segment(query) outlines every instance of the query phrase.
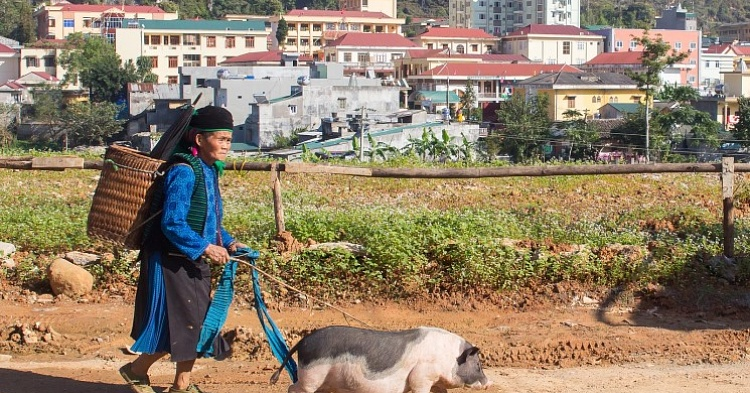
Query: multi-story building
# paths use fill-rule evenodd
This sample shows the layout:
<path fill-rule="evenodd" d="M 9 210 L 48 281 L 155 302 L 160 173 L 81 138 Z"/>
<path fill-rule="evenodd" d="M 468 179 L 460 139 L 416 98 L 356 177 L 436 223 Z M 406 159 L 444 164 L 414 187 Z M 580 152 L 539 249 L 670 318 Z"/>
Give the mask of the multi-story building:
<path fill-rule="evenodd" d="M 643 47 L 638 41 L 646 32 L 653 41 L 660 38 L 666 43 L 670 45 L 673 50 L 679 53 L 686 53 L 687 57 L 681 62 L 666 68 L 662 74 L 663 82 L 668 83 L 676 83 L 680 85 L 688 85 L 698 89 L 700 82 L 699 78 L 701 34 L 701 30 L 678 30 L 656 29 L 649 30 L 613 28 L 609 27 L 595 32 L 604 36 L 604 52 L 643 51 Z"/>
<path fill-rule="evenodd" d="M 399 34 L 393 33 L 383 33 L 375 35 L 364 33 L 350 32 L 327 44 L 323 49 L 325 61 L 343 64 L 345 75 L 359 75 L 371 78 L 381 78 L 392 77 L 395 73 L 393 60 L 403 57 L 409 49 L 415 49 L 418 45 Z"/>
<path fill-rule="evenodd" d="M 704 95 L 714 95 L 717 88 L 724 84 L 724 74 L 734 70 L 739 61 L 743 61 L 750 60 L 750 46 L 735 45 L 729 44 L 719 44 L 717 45 L 712 45 L 702 50 L 701 57 L 701 63 L 699 75 L 701 93 Z"/>
<path fill-rule="evenodd" d="M 20 57 L 20 51 L 4 44 L 0 44 L 0 83 L 18 78 L 20 75 L 19 63 Z"/>
<path fill-rule="evenodd" d="M 475 54 L 492 53 L 496 48 L 498 41 L 496 37 L 491 35 L 480 29 L 468 28 L 456 28 L 446 27 L 428 28 L 425 31 L 410 39 L 418 45 L 427 49 L 446 49 L 452 54 Z"/>
<path fill-rule="evenodd" d="M 142 56 L 151 58 L 152 72 L 158 76 L 158 83 L 179 84 L 179 67 L 215 66 L 229 58 L 251 52 L 267 51 L 268 31 L 263 21 L 191 20 L 170 20 L 166 21 L 142 20 L 135 25 L 125 22 L 122 27 L 115 30 L 116 36 L 115 43 L 116 51 L 124 61 L 135 61 Z"/>
<path fill-rule="evenodd" d="M 404 57 L 393 61 L 396 69 L 396 79 L 400 79 L 407 78 L 412 75 L 416 75 L 446 64 L 491 64 L 530 63 L 529 59 L 522 55 L 510 54 L 458 54 L 452 53 L 447 49 L 414 49 L 407 51 Z"/>
<path fill-rule="evenodd" d="M 697 30 L 697 20 L 695 14 L 683 8 L 681 4 L 675 6 L 671 6 L 666 9 L 662 10 L 661 16 L 656 17 L 656 29 L 690 30 Z"/>
<path fill-rule="evenodd" d="M 178 18 L 177 13 L 169 13 L 156 6 L 128 5 L 119 5 L 103 4 L 99 5 L 85 4 L 73 4 L 66 1 L 62 1 L 52 4 L 43 4 L 34 11 L 33 15 L 37 21 L 37 35 L 39 39 L 62 39 L 73 33 L 79 32 L 84 34 L 99 35 L 114 39 L 114 29 L 121 27 L 124 19 L 130 19 L 134 22 L 145 20 L 173 20 Z"/>
<path fill-rule="evenodd" d="M 595 117 L 601 107 L 609 103 L 640 103 L 644 98 L 644 93 L 639 90 L 636 82 L 624 74 L 602 72 L 594 73 L 581 73 L 560 72 L 537 75 L 520 82 L 517 86 L 528 96 L 535 96 L 541 94 L 547 95 L 549 99 L 549 116 L 555 121 L 565 120 L 565 111 L 575 110 L 589 117 Z"/>
<path fill-rule="evenodd" d="M 750 21 L 744 21 L 746 22 L 729 23 L 718 26 L 716 30 L 718 34 L 721 43 L 744 42 L 750 41 Z"/>
<path fill-rule="evenodd" d="M 291 10 L 286 15 L 270 17 L 271 27 L 272 49 L 280 49 L 287 51 L 308 54 L 317 60 L 323 59 L 322 47 L 332 41 L 349 32 L 362 33 L 390 33 L 401 34 L 401 28 L 406 19 L 391 17 L 381 12 L 353 11 L 311 10 L 301 9 L 303 10 Z M 279 21 L 282 17 L 286 21 L 288 28 L 288 32 L 285 42 L 279 43 L 276 38 L 276 32 Z"/>
<path fill-rule="evenodd" d="M 451 27 L 461 27 L 478 28 L 484 30 L 488 33 L 498 36 L 506 34 L 530 24 L 561 25 L 580 26 L 580 0 L 449 0 L 449 19 Z"/>
<path fill-rule="evenodd" d="M 602 53 L 604 48 L 602 36 L 575 26 L 532 24 L 501 37 L 502 53 L 508 53 L 521 54 L 533 61 L 549 64 L 583 64 Z"/>
<path fill-rule="evenodd" d="M 357 11 L 380 12 L 391 17 L 397 17 L 397 0 L 339 0 L 339 9 L 346 11 Z"/>

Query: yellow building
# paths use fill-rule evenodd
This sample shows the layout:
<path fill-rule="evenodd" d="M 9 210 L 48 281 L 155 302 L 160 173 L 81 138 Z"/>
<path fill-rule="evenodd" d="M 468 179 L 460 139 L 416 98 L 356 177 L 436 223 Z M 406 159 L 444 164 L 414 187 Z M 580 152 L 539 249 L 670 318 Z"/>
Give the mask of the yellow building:
<path fill-rule="evenodd" d="M 126 5 L 108 5 L 72 4 L 65 1 L 52 4 L 43 4 L 34 11 L 33 15 L 37 21 L 37 35 L 39 39 L 62 39 L 73 33 L 79 33 L 107 36 L 111 42 L 114 38 L 114 28 L 121 27 L 123 19 L 144 20 L 173 20 L 178 19 L 177 13 L 169 13 L 156 6 Z"/>
<path fill-rule="evenodd" d="M 381 12 L 317 10 L 306 10 L 293 10 L 282 16 L 270 17 L 271 29 L 272 49 L 282 49 L 287 52 L 295 52 L 312 55 L 315 60 L 323 60 L 321 48 L 328 43 L 349 32 L 362 33 L 392 33 L 401 34 L 401 26 L 405 23 L 405 19 L 391 17 Z M 276 33 L 279 21 L 282 17 L 286 21 L 288 28 L 288 33 L 285 42 L 279 43 L 276 39 Z"/>
<path fill-rule="evenodd" d="M 640 103 L 646 95 L 639 90 L 635 81 L 623 74 L 611 73 L 581 73 L 559 72 L 541 74 L 527 79 L 518 83 L 516 91 L 526 95 L 527 97 L 545 94 L 549 97 L 549 116 L 554 121 L 560 121 L 565 120 L 564 113 L 569 110 L 576 110 L 590 118 L 596 118 L 601 107 L 609 103 Z"/>

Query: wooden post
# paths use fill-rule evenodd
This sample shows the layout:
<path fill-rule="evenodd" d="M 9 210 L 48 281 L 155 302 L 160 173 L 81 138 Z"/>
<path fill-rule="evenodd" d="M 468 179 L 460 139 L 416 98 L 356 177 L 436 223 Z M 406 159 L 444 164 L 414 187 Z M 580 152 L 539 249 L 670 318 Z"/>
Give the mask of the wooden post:
<path fill-rule="evenodd" d="M 723 236 L 724 256 L 728 258 L 734 258 L 734 202 L 733 198 L 734 184 L 734 157 L 723 157 L 722 162 L 722 176 L 721 174 L 722 184 L 723 212 Z"/>
<path fill-rule="evenodd" d="M 274 213 L 277 231 L 277 235 L 285 232 L 285 228 L 283 208 L 281 192 L 280 175 L 280 171 L 277 163 L 272 163 L 270 173 L 271 173 L 272 187 L 273 193 Z"/>

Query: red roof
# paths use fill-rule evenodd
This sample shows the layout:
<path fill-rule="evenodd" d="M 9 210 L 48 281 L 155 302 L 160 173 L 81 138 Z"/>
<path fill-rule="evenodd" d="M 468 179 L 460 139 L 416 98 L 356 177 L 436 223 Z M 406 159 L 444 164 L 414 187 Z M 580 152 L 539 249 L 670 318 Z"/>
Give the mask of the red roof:
<path fill-rule="evenodd" d="M 153 14 L 164 13 L 166 12 L 157 6 L 129 5 L 100 4 L 95 5 L 91 4 L 73 4 L 65 2 L 60 2 L 49 7 L 61 6 L 63 11 L 92 12 L 96 12 L 100 13 L 114 8 L 118 10 L 130 13 L 148 14 L 149 13 Z"/>
<path fill-rule="evenodd" d="M 15 53 L 16 51 L 10 47 L 7 46 L 3 44 L 0 44 L 0 53 Z"/>
<path fill-rule="evenodd" d="M 6 86 L 14 90 L 20 90 L 25 89 L 25 86 L 21 84 L 12 81 L 8 81 L 1 85 L 0 86 L 1 87 Z"/>
<path fill-rule="evenodd" d="M 223 65 L 229 64 L 244 63 L 276 62 L 280 64 L 283 51 L 281 50 L 274 50 L 276 51 L 252 52 L 247 53 L 233 57 L 222 62 Z M 310 62 L 314 59 L 308 54 L 300 54 L 299 61 L 306 62 Z"/>
<path fill-rule="evenodd" d="M 394 19 L 389 16 L 381 12 L 338 10 L 305 10 L 295 9 L 290 11 L 285 15 L 290 16 L 302 16 L 325 17 L 353 17 Z"/>
<path fill-rule="evenodd" d="M 418 45 L 401 35 L 394 33 L 354 33 L 350 32 L 328 43 L 325 45 L 331 47 L 340 46 L 367 47 L 417 47 Z"/>
<path fill-rule="evenodd" d="M 732 44 L 731 44 L 725 43 L 727 44 L 714 44 L 709 46 L 704 52 L 704 53 L 713 54 L 722 54 L 726 53 L 728 49 L 732 48 Z"/>
<path fill-rule="evenodd" d="M 626 65 L 641 65 L 642 63 L 641 59 L 643 51 L 625 51 L 623 52 L 606 52 L 598 55 L 586 63 L 586 65 Z"/>
<path fill-rule="evenodd" d="M 441 58 L 447 59 L 449 58 L 462 59 L 477 59 L 488 62 L 531 62 L 528 58 L 521 54 L 460 54 L 450 53 L 445 49 L 413 49 L 408 51 L 409 58 L 416 59 Z"/>
<path fill-rule="evenodd" d="M 31 74 L 34 74 L 48 81 L 58 81 L 59 79 L 57 77 L 53 76 L 48 73 L 40 71 L 32 71 Z"/>
<path fill-rule="evenodd" d="M 469 28 L 436 27 L 430 27 L 424 32 L 416 36 L 417 38 L 422 37 L 467 38 L 490 38 L 488 39 L 497 38 L 481 29 Z"/>
<path fill-rule="evenodd" d="M 750 46 L 740 45 L 733 45 L 732 48 L 736 54 L 741 55 L 750 55 Z"/>
<path fill-rule="evenodd" d="M 520 36 L 533 34 L 538 35 L 576 35 L 597 36 L 598 34 L 592 32 L 575 26 L 565 25 L 555 25 L 531 24 L 507 34 L 507 36 Z"/>
<path fill-rule="evenodd" d="M 438 66 L 432 69 L 419 74 L 419 76 L 463 76 L 467 77 L 476 76 L 496 76 L 500 78 L 505 78 L 526 77 L 544 73 L 563 72 L 581 73 L 581 69 L 565 64 L 490 64 L 483 63 L 477 64 L 448 64 Z"/>

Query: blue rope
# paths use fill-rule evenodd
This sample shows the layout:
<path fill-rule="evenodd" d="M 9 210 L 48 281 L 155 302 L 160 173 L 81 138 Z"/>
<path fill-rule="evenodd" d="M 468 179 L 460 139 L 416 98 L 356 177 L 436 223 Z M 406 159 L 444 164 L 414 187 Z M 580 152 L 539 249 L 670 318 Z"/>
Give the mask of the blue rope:
<path fill-rule="evenodd" d="M 252 269 L 252 278 L 255 307 L 261 324 L 272 352 L 279 363 L 283 362 L 289 353 L 289 348 L 283 335 L 271 317 L 262 296 L 258 273 L 256 269 Z M 259 255 L 258 251 L 253 250 L 249 248 L 243 248 L 238 250 L 235 256 L 243 256 L 249 259 L 252 266 L 254 266 Z M 293 382 L 297 382 L 297 364 L 291 357 L 286 364 L 285 368 Z"/>
<path fill-rule="evenodd" d="M 214 350 L 213 346 L 226 320 L 233 297 L 234 291 L 233 284 L 237 268 L 237 261 L 231 261 L 225 264 L 225 265 L 204 320 L 203 325 L 196 349 L 199 355 L 206 357 L 214 356 Z"/>

